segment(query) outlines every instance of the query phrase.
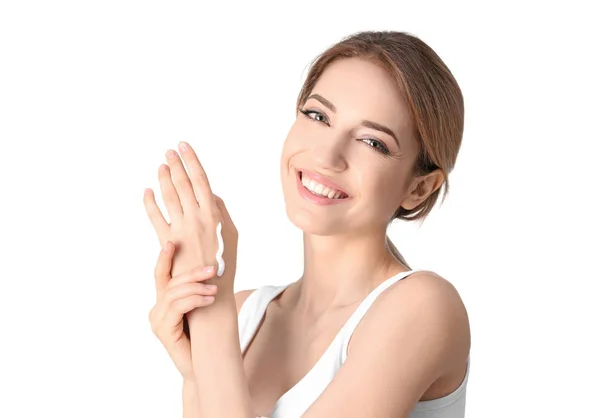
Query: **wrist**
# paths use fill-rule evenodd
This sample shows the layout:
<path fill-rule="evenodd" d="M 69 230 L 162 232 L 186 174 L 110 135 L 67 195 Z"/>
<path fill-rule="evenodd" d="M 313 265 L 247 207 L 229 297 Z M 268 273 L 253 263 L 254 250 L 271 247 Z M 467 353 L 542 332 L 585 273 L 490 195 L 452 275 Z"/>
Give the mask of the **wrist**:
<path fill-rule="evenodd" d="M 226 273 L 222 276 L 215 275 L 209 279 L 205 280 L 204 283 L 209 284 L 213 284 L 217 285 L 219 290 L 216 297 L 217 299 L 221 296 L 225 294 L 234 294 L 234 283 L 235 275 L 230 273 Z"/>
<path fill-rule="evenodd" d="M 207 327 L 212 328 L 206 321 L 209 320 L 214 320 L 218 321 L 218 325 L 213 322 L 212 326 L 218 326 L 219 329 L 223 330 L 224 322 L 228 323 L 231 318 L 237 319 L 237 311 L 234 292 L 231 290 L 223 289 L 219 288 L 213 303 L 207 306 L 195 309 L 187 313 L 187 319 L 191 331 L 192 328 L 196 329 L 199 323 L 205 324 L 202 328 Z"/>
<path fill-rule="evenodd" d="M 183 390 L 185 391 L 194 389 L 196 386 L 196 381 L 190 378 L 184 378 L 183 383 Z"/>

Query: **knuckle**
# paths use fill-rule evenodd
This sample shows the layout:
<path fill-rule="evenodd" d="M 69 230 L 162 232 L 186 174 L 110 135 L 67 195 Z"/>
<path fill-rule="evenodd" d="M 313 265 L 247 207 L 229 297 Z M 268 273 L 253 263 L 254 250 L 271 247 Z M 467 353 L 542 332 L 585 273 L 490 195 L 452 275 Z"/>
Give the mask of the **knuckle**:
<path fill-rule="evenodd" d="M 193 283 L 193 291 L 194 295 L 204 295 L 207 291 L 206 285 L 200 282 L 197 282 Z"/>
<path fill-rule="evenodd" d="M 154 314 L 155 310 L 156 309 L 152 308 L 149 313 L 148 318 L 149 322 L 152 323 L 154 322 Z"/>
<path fill-rule="evenodd" d="M 170 307 L 173 303 L 175 299 L 175 297 L 173 293 L 173 288 L 170 288 L 166 289 L 164 294 L 163 297 L 163 303 L 168 307 Z"/>
<path fill-rule="evenodd" d="M 150 326 L 152 331 L 155 335 L 158 335 L 159 331 L 159 329 L 157 321 L 153 318 L 150 322 Z"/>
<path fill-rule="evenodd" d="M 186 305 L 186 301 L 185 299 L 181 299 L 176 301 L 171 305 L 172 310 L 176 312 L 177 313 L 179 313 L 185 310 Z"/>
<path fill-rule="evenodd" d="M 202 170 L 198 170 L 200 171 L 196 173 L 195 178 L 201 184 L 206 182 L 207 181 L 207 177 L 206 173 Z"/>
<path fill-rule="evenodd" d="M 205 284 L 201 283 L 196 283 L 195 286 L 195 293 L 200 296 L 209 294 L 211 293 L 210 288 L 208 288 Z"/>
<path fill-rule="evenodd" d="M 204 267 L 205 268 L 209 266 L 200 266 L 194 275 L 194 280 L 196 281 L 201 280 L 203 281 L 212 277 L 216 274 L 216 270 L 213 265 L 212 270 L 208 271 L 204 271 Z"/>
<path fill-rule="evenodd" d="M 154 271 L 154 275 L 155 279 L 161 279 L 163 276 L 162 270 L 162 266 L 158 265 L 156 265 Z"/>
<path fill-rule="evenodd" d="M 165 164 L 164 164 L 159 167 L 158 172 L 159 180 L 166 182 L 170 179 L 170 174 L 171 170 L 169 166 Z"/>
<path fill-rule="evenodd" d="M 212 211 L 211 211 L 213 223 L 216 225 L 217 223 L 222 222 L 222 218 L 221 213 L 219 207 L 215 204 L 216 205 L 212 205 Z"/>
<path fill-rule="evenodd" d="M 162 292 L 162 295 L 171 289 L 177 286 L 181 283 L 182 283 L 182 279 L 181 276 L 177 276 L 168 281 L 165 287 Z"/>

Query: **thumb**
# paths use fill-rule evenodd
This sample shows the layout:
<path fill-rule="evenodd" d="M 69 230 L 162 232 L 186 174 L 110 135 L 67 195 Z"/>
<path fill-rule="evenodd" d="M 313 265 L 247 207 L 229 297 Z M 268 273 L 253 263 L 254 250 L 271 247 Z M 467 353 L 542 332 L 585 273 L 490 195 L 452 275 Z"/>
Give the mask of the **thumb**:
<path fill-rule="evenodd" d="M 224 202 L 219 196 L 215 195 L 214 194 L 214 198 L 217 205 L 220 211 L 224 221 L 224 228 L 225 228 L 229 231 L 235 232 L 237 235 L 237 230 L 226 207 Z"/>
<path fill-rule="evenodd" d="M 175 245 L 171 241 L 167 241 L 165 244 L 158 257 L 154 272 L 157 295 L 165 289 L 171 278 L 171 272 L 172 262 Z"/>

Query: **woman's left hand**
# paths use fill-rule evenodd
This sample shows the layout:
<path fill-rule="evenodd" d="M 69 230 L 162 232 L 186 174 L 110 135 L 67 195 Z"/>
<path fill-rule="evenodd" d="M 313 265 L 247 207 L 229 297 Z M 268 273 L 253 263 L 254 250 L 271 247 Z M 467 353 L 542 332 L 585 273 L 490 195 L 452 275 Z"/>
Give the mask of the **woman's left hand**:
<path fill-rule="evenodd" d="M 215 277 L 221 289 L 233 291 L 233 280 L 235 275 L 237 254 L 238 232 L 222 200 L 212 192 L 206 174 L 195 153 L 189 144 L 181 142 L 179 147 L 185 166 L 177 153 L 171 149 L 167 154 L 168 165 L 162 165 L 159 169 L 159 179 L 162 196 L 171 222 L 166 221 L 154 198 L 152 190 L 148 188 L 143 196 L 147 213 L 163 248 L 168 240 L 175 244 L 175 253 L 172 267 L 171 276 L 176 276 L 200 266 L 213 265 L 218 268 L 216 255 L 218 250 L 217 225 L 221 222 L 224 247 L 223 259 L 225 263 L 224 274 L 220 277 Z"/>

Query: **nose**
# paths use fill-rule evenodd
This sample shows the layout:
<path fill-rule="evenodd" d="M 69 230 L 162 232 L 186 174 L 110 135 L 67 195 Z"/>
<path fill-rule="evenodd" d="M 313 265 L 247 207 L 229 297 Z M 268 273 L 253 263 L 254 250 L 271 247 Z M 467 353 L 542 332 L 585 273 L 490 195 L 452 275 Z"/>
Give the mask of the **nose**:
<path fill-rule="evenodd" d="M 333 138 L 324 138 L 321 144 L 315 151 L 315 162 L 318 168 L 324 171 L 334 171 L 338 172 L 346 169 L 348 165 L 346 156 L 348 141 L 346 137 L 340 135 Z"/>

